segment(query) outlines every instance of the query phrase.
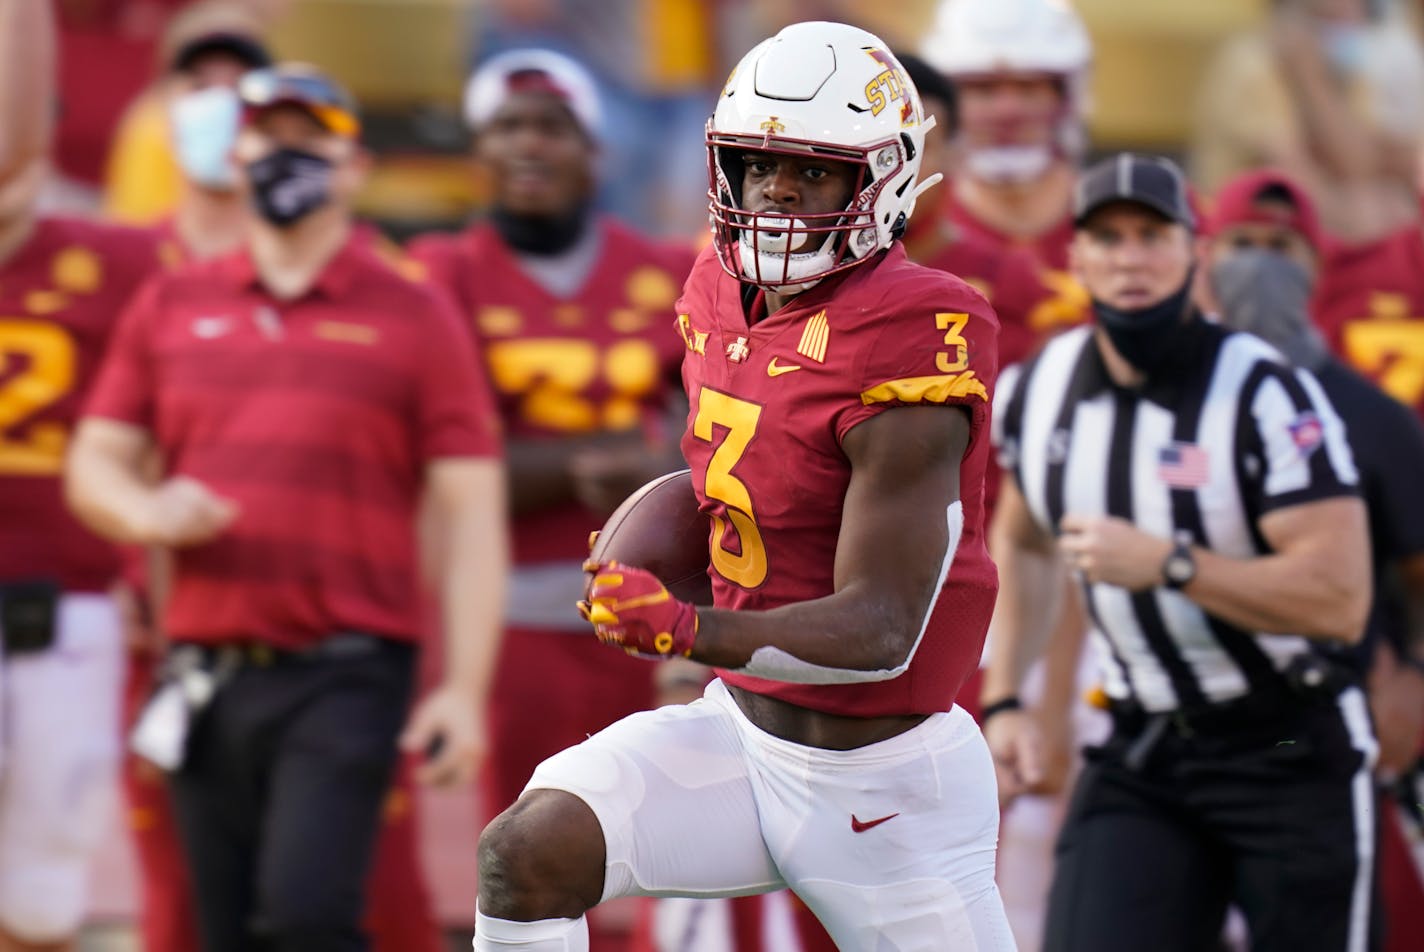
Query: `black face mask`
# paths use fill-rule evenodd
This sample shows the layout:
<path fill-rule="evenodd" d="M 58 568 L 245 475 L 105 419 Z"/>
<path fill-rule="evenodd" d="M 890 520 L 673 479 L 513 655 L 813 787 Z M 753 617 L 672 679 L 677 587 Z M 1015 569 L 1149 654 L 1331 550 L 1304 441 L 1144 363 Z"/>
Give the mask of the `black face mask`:
<path fill-rule="evenodd" d="M 589 205 L 582 204 L 567 215 L 532 215 L 516 214 L 496 206 L 491 213 L 491 222 L 505 243 L 518 252 L 538 256 L 555 256 L 573 247 L 584 233 L 589 216 Z"/>
<path fill-rule="evenodd" d="M 1092 299 L 1092 307 L 1098 323 L 1104 330 L 1117 353 L 1139 371 L 1149 375 L 1165 366 L 1183 338 L 1194 269 L 1189 271 L 1183 285 L 1161 302 L 1142 308 L 1131 310 L 1117 309 L 1097 299 Z"/>
<path fill-rule="evenodd" d="M 252 188 L 254 205 L 263 218 L 277 227 L 288 227 L 330 201 L 332 163 L 325 158 L 296 149 L 282 148 L 246 166 L 246 173 Z"/>

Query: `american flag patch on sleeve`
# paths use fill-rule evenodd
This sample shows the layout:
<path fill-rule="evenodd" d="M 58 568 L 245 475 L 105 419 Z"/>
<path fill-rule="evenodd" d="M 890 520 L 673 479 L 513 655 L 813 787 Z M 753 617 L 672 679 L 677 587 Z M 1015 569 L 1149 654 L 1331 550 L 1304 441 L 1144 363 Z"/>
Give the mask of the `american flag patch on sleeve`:
<path fill-rule="evenodd" d="M 1173 488 L 1194 489 L 1204 485 L 1209 479 L 1208 453 L 1195 443 L 1174 442 L 1159 450 L 1158 475 L 1162 482 Z"/>

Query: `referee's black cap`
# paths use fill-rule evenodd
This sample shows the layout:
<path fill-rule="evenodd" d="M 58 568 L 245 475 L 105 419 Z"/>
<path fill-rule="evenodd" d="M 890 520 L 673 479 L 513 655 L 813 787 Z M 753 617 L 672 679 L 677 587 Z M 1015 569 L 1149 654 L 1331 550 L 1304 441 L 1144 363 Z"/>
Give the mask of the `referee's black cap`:
<path fill-rule="evenodd" d="M 1081 227 L 1094 212 L 1106 205 L 1125 202 L 1145 206 L 1168 220 L 1182 225 L 1189 230 L 1195 230 L 1196 222 L 1184 176 L 1177 164 L 1166 158 L 1129 153 L 1121 153 L 1095 163 L 1079 177 L 1074 196 L 1073 215 L 1075 225 Z"/>

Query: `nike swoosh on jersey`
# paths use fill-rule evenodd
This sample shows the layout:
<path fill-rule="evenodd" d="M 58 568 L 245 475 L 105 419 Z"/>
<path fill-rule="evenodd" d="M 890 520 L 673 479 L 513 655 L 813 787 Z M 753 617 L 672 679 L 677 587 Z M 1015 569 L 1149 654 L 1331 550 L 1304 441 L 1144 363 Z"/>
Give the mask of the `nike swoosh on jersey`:
<path fill-rule="evenodd" d="M 898 812 L 881 818 L 863 822 L 859 820 L 853 814 L 851 817 L 851 828 L 854 833 L 861 833 L 869 830 L 901 815 Z"/>
<path fill-rule="evenodd" d="M 802 369 L 800 365 L 786 364 L 778 365 L 774 356 L 769 363 L 767 369 L 768 376 L 772 377 L 776 377 L 786 373 Z"/>

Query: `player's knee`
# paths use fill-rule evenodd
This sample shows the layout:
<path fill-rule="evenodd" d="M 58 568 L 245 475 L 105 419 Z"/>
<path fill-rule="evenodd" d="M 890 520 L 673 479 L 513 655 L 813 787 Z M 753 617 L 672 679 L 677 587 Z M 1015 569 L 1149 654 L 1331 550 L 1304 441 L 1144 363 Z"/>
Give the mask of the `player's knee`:
<path fill-rule="evenodd" d="M 87 867 L 83 862 L 67 863 L 52 862 L 47 864 L 28 863 L 0 872 L 0 930 L 20 941 L 38 945 L 63 942 L 77 933 L 82 921 L 87 899 L 86 891 Z"/>
<path fill-rule="evenodd" d="M 480 836 L 479 853 L 480 911 L 495 917 L 525 921 L 556 918 L 577 918 L 601 900 L 605 848 L 601 828 L 590 808 L 574 795 L 558 790 L 535 790 L 522 795 L 518 802 L 490 823 Z"/>

